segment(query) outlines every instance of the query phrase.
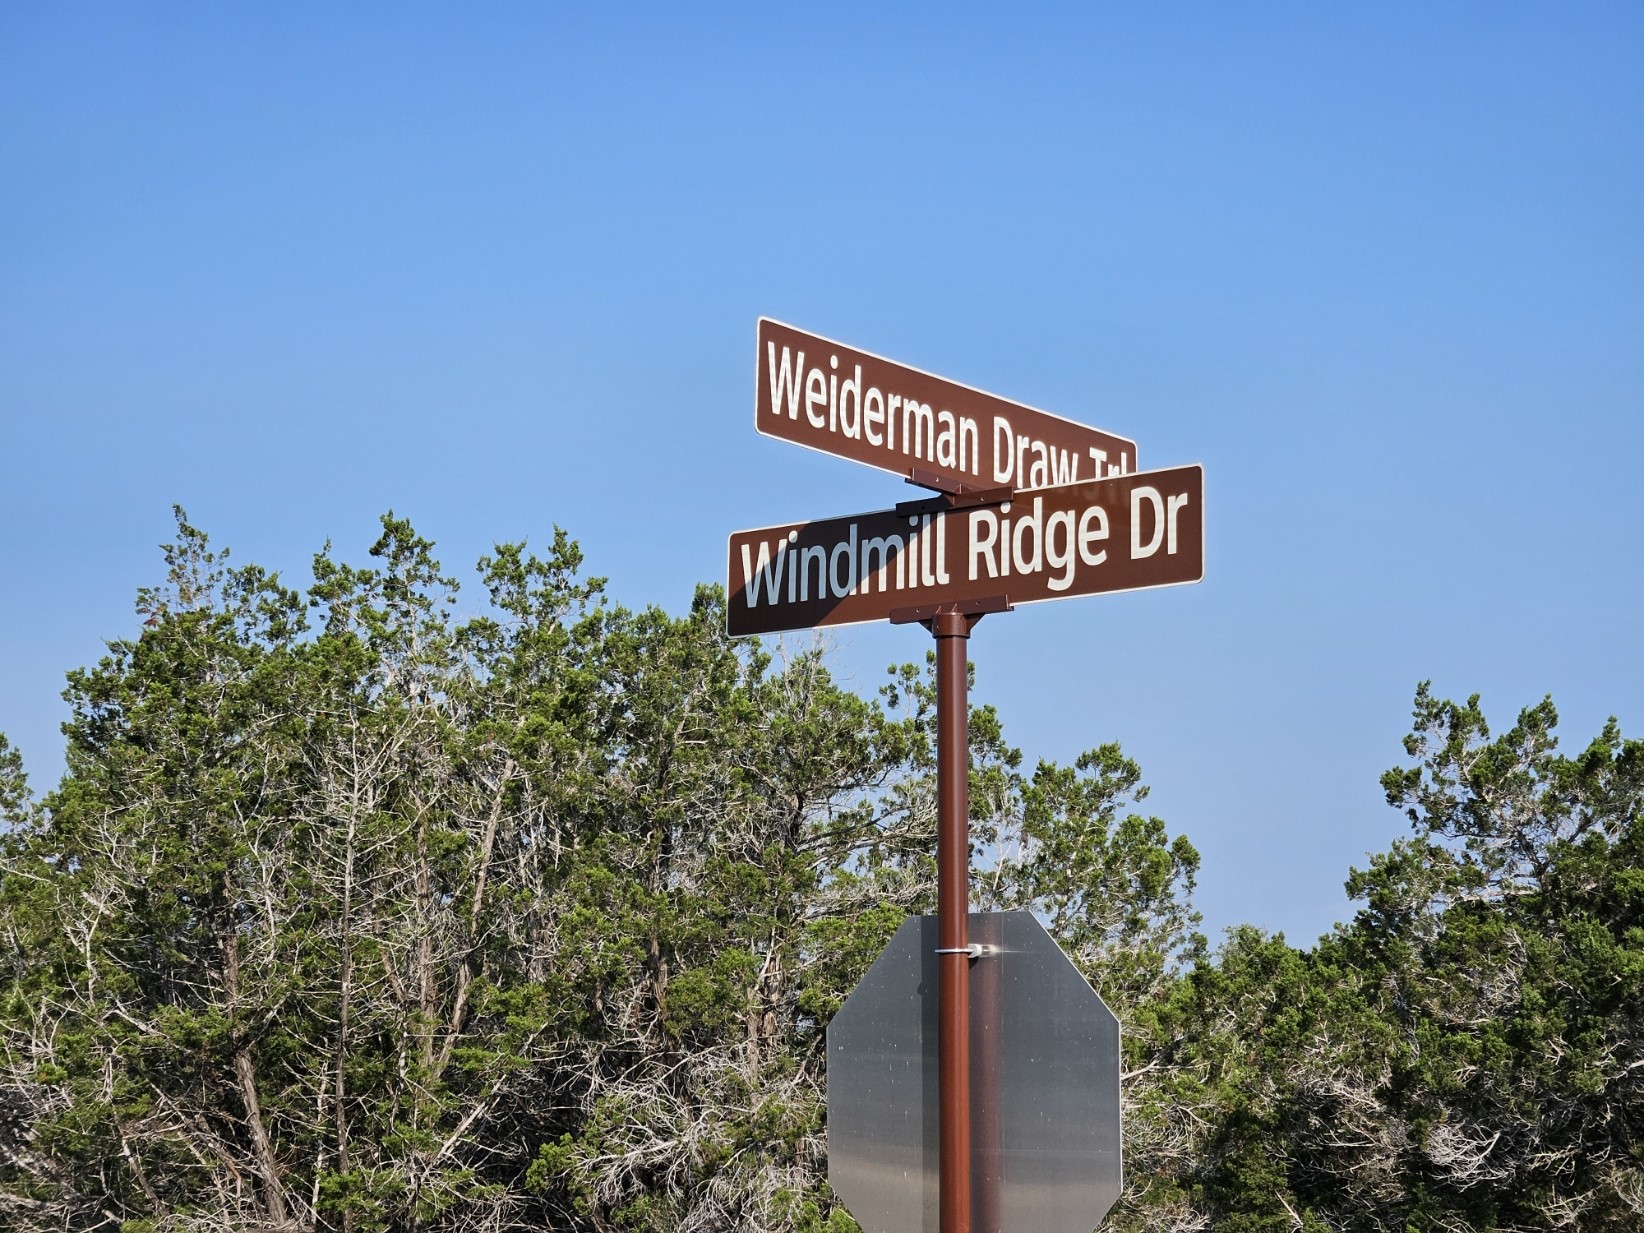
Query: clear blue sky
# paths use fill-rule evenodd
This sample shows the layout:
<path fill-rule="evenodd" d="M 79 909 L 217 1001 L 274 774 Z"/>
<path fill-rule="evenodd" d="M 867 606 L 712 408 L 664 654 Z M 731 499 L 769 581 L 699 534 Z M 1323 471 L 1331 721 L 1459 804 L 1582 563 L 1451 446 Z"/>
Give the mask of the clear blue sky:
<path fill-rule="evenodd" d="M 44 788 L 60 771 L 61 674 L 134 630 L 133 591 L 157 579 L 173 501 L 235 554 L 300 578 L 325 538 L 358 560 L 388 507 L 407 515 L 464 571 L 492 541 L 571 531 L 621 602 L 683 608 L 696 581 L 719 579 L 729 530 L 879 508 L 913 494 L 885 475 L 753 434 L 754 321 L 761 313 L 1137 439 L 1146 465 L 1207 467 L 1208 577 L 1199 587 L 1051 603 L 984 621 L 972 646 L 979 688 L 1032 759 L 1117 739 L 1143 763 L 1156 811 L 1205 853 L 1199 901 L 1212 931 L 1248 920 L 1305 943 L 1351 911 L 1341 879 L 1405 830 L 1375 782 L 1397 760 L 1416 681 L 1458 697 L 1477 690 L 1500 725 L 1548 692 L 1562 708 L 1566 747 L 1583 744 L 1610 713 L 1644 735 L 1644 494 L 1644 5 L 1595 4 L 735 6 L 362 5 L 6 4 L 0 17 L 0 719 Z M 890 662 L 924 655 L 921 631 L 867 627 L 839 633 L 838 668 L 868 692 Z"/>

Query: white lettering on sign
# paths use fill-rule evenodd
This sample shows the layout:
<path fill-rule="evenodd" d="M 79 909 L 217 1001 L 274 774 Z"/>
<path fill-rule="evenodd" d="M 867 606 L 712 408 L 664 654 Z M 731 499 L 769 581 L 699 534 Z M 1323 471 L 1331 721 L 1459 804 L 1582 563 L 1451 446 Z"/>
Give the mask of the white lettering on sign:
<path fill-rule="evenodd" d="M 781 602 L 838 599 L 861 592 L 911 591 L 950 584 L 947 522 L 954 515 L 924 514 L 910 516 L 908 533 L 861 537 L 856 521 L 846 524 L 843 536 L 830 546 L 815 545 L 788 551 L 799 533 L 740 546 L 744 597 L 749 609 Z M 1044 585 L 1057 594 L 1071 589 L 1081 567 L 1096 569 L 1108 561 L 1109 515 L 1101 505 L 1046 513 L 1044 496 L 1034 495 L 1030 505 L 1026 499 L 967 511 L 963 530 L 966 571 L 969 581 L 1046 575 Z M 1190 501 L 1186 493 L 1163 494 L 1152 486 L 1138 486 L 1129 494 L 1130 560 L 1178 553 L 1178 517 Z"/>
<path fill-rule="evenodd" d="M 770 401 L 765 413 L 797 421 L 802 413 L 810 425 L 853 441 L 865 438 L 872 445 L 899 452 L 907 458 L 979 476 L 981 472 L 980 428 L 975 419 L 872 385 L 865 386 L 861 364 L 840 381 L 838 356 L 830 355 L 825 369 L 819 363 L 806 367 L 806 353 L 771 342 L 766 343 Z M 1077 456 L 1070 472 L 1064 463 L 1062 472 L 1076 478 Z M 1024 438 L 1031 446 L 1043 444 Z"/>
<path fill-rule="evenodd" d="M 1180 511 L 1188 502 L 1187 494 L 1173 494 L 1166 500 L 1156 488 L 1139 486 L 1132 490 L 1130 501 L 1131 559 L 1140 559 L 1152 556 L 1164 541 L 1166 555 L 1176 555 L 1178 542 L 1177 521 Z M 1143 525 L 1151 527 L 1151 534 L 1144 544 L 1143 539 Z"/>
<path fill-rule="evenodd" d="M 1081 460 L 1076 450 L 1056 447 L 1029 435 L 1015 433 L 1009 418 L 994 416 L 992 482 L 1020 489 L 1030 489 L 1079 482 Z M 1099 455 L 1093 478 L 1104 478 L 1101 463 L 1106 457 L 1106 451 L 1091 449 L 1090 454 Z M 1123 468 L 1114 467 L 1104 474 L 1123 474 Z"/>
<path fill-rule="evenodd" d="M 1108 455 L 1106 451 L 1090 446 L 1087 451 L 1091 457 L 1094 465 L 1094 478 L 1103 478 L 1130 473 L 1130 460 L 1126 451 L 1119 451 L 1119 462 L 1115 464 L 1107 464 Z"/>
<path fill-rule="evenodd" d="M 756 333 L 755 428 L 761 433 L 893 472 L 928 487 L 958 492 L 1001 486 L 1023 492 L 1133 474 L 1137 467 L 1135 442 L 761 317 Z"/>
<path fill-rule="evenodd" d="M 1004 578 L 1035 575 L 1049 568 L 1045 586 L 1058 594 L 1071 588 L 1079 563 L 1095 569 L 1108 559 L 1106 550 L 1095 547 L 1109 536 L 1108 513 L 1099 506 L 1090 506 L 1077 513 L 1068 509 L 1044 515 L 1044 498 L 1035 496 L 1030 511 L 1011 517 L 1013 502 L 994 509 L 979 508 L 969 513 L 968 580 Z"/>
<path fill-rule="evenodd" d="M 1018 492 L 1011 499 L 973 506 L 930 499 L 883 511 L 735 533 L 729 544 L 727 629 L 735 635 L 882 619 L 940 604 L 994 601 L 1020 604 L 1065 597 L 1195 582 L 1202 576 L 1204 560 L 1203 476 L 1201 467 L 1190 466 Z"/>
<path fill-rule="evenodd" d="M 835 599 L 862 593 L 911 590 L 950 584 L 946 516 L 925 514 L 910 517 L 908 533 L 861 538 L 857 522 L 847 523 L 844 536 L 831 546 L 810 546 L 789 552 L 799 533 L 794 530 L 775 540 L 740 544 L 744 600 L 750 609 L 777 604 Z"/>

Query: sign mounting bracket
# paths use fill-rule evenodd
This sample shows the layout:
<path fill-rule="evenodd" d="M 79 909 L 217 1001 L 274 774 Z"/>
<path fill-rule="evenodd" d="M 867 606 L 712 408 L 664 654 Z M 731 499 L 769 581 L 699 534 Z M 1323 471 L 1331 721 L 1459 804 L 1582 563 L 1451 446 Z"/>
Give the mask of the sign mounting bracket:
<path fill-rule="evenodd" d="M 927 623 L 943 615 L 972 617 L 978 620 L 985 614 L 1012 611 L 1013 607 L 1005 594 L 983 598 L 922 605 L 895 609 L 888 614 L 889 623 L 896 624 Z"/>
<path fill-rule="evenodd" d="M 935 484 L 909 478 L 907 483 L 936 488 L 936 496 L 896 503 L 895 512 L 901 515 L 908 515 L 941 512 L 1008 503 L 1013 499 L 1016 490 L 1012 486 L 978 487 L 956 483 L 951 489 L 937 488 Z"/>

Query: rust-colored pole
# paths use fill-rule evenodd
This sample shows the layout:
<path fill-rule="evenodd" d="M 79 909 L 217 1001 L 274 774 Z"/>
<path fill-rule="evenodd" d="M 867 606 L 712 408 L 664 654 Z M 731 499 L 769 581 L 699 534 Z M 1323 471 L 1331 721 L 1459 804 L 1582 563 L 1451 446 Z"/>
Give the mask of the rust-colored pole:
<path fill-rule="evenodd" d="M 938 864 L 938 926 L 940 969 L 939 1020 L 939 1233 L 971 1233 L 971 1140 L 968 891 L 968 637 L 978 616 L 939 611 L 929 623 L 936 642 L 937 680 Z"/>

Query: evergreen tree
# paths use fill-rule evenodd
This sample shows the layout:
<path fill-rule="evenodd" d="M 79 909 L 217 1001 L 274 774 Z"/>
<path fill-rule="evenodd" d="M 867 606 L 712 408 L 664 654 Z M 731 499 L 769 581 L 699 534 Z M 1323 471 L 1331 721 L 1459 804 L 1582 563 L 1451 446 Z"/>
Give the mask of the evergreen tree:
<path fill-rule="evenodd" d="M 1214 959 L 1194 971 L 1174 999 L 1192 1059 L 1213 1102 L 1194 1171 L 1203 1216 L 1217 1229 L 1630 1230 L 1644 1226 L 1644 819 L 1644 742 L 1623 740 L 1613 720 L 1579 756 L 1559 755 L 1551 701 L 1525 709 L 1509 732 L 1493 738 L 1475 696 L 1463 704 L 1435 699 L 1422 685 L 1405 749 L 1413 763 L 1383 776 L 1388 802 L 1405 812 L 1414 832 L 1349 879 L 1349 892 L 1366 904 L 1355 918 L 1304 953 L 1249 929 L 1234 932 Z"/>
<path fill-rule="evenodd" d="M 407 522 L 388 515 L 365 568 L 320 553 L 302 593 L 257 566 L 233 567 L 180 512 L 165 583 L 138 595 L 139 632 L 70 678 L 67 775 L 36 805 L 13 752 L 0 746 L 1 916 L 0 1218 L 16 1229 L 396 1229 L 778 1230 L 852 1226 L 825 1187 L 825 1023 L 903 918 L 932 901 L 934 814 L 929 676 L 902 668 L 882 701 L 862 699 L 834 684 L 817 649 L 728 642 L 720 593 L 703 588 L 684 617 L 611 605 L 563 533 L 542 558 L 506 544 L 480 563 L 487 611 L 457 620 L 457 587 Z M 1055 842 L 1049 817 L 1069 803 L 1024 780 L 985 712 L 978 742 L 979 828 L 1017 826 L 1031 849 Z M 1092 957 L 1111 952 L 1103 911 L 1049 885 L 1044 859 L 1000 865 L 999 902 L 1060 894 Z M 1110 806 L 1068 781 L 1095 842 Z"/>
<path fill-rule="evenodd" d="M 68 681 L 67 773 L 39 800 L 0 736 L 0 1226 L 22 1230 L 586 1230 L 590 1233 L 848 1233 L 855 1225 L 826 1188 L 825 1027 L 904 916 L 934 906 L 934 698 L 930 665 L 901 665 L 871 700 L 834 683 L 819 645 L 728 641 L 721 593 L 703 587 L 682 616 L 613 604 L 563 532 L 541 554 L 502 544 L 478 565 L 484 610 L 459 617 L 457 586 L 407 521 L 388 515 L 364 567 L 318 553 L 305 589 L 216 551 L 180 512 L 163 584 L 138 593 L 138 630 Z M 1209 952 L 1190 902 L 1199 855 L 1146 811 L 1140 769 L 1114 745 L 1029 769 L 990 707 L 970 717 L 975 906 L 1035 912 L 1124 1023 L 1126 1190 L 1109 1226 L 1142 1231 L 1632 1229 L 1644 1222 L 1644 742 L 1624 740 L 1613 722 L 1577 757 L 1558 754 L 1550 701 L 1493 738 L 1477 704 L 1438 701 L 1421 687 L 1405 764 L 1382 781 L 1414 830 L 1348 883 L 1363 910 L 1308 950 L 1245 927 Z"/>

